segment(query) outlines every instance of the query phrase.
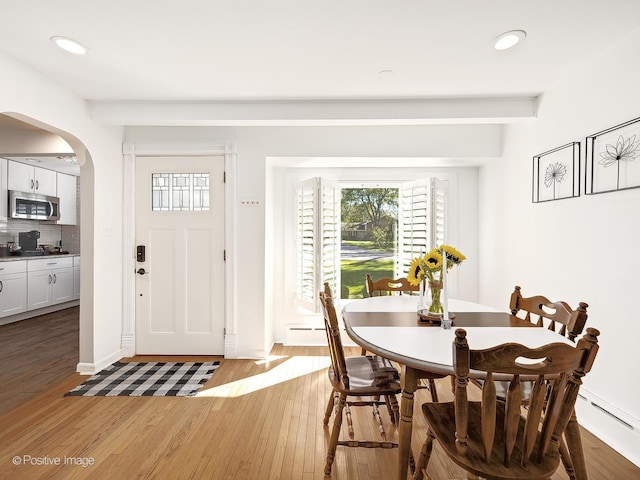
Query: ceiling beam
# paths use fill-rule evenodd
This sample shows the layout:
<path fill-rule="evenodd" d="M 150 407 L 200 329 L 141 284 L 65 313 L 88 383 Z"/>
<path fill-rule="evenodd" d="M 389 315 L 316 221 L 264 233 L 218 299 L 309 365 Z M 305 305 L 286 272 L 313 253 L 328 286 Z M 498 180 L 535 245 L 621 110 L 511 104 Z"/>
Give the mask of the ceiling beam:
<path fill-rule="evenodd" d="M 537 96 L 526 97 L 458 98 L 383 100 L 355 100 L 299 101 L 295 100 L 277 101 L 131 102 L 105 101 L 88 101 L 88 113 L 93 120 L 104 125 L 153 126 L 288 126 L 413 125 L 495 123 L 513 123 L 537 117 Z"/>

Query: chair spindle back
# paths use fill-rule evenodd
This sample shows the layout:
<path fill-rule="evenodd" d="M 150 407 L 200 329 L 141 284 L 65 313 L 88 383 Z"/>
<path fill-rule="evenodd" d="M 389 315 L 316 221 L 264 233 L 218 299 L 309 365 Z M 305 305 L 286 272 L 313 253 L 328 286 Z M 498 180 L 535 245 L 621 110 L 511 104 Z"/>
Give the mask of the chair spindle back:
<path fill-rule="evenodd" d="M 468 431 L 468 407 L 467 388 L 470 371 L 486 372 L 481 401 L 481 433 L 485 464 L 496 463 L 499 459 L 506 468 L 515 460 L 514 452 L 518 451 L 517 460 L 524 468 L 530 462 L 541 463 L 545 455 L 557 455 L 561 437 L 570 419 L 581 383 L 581 379 L 591 368 L 598 349 L 597 338 L 599 331 L 590 327 L 575 347 L 564 343 L 552 343 L 536 349 L 531 349 L 519 344 L 511 343 L 484 350 L 471 350 L 467 342 L 465 329 L 456 330 L 454 344 L 455 390 L 454 406 L 455 410 L 456 446 L 459 453 L 465 455 L 470 435 L 476 433 Z M 520 383 L 523 377 L 534 381 L 526 416 L 523 428 L 521 416 L 522 389 Z M 506 375 L 511 376 L 506 402 L 498 399 L 496 393 L 495 378 Z M 499 449 L 493 442 L 497 436 L 503 444 L 502 459 L 495 458 Z M 496 413 L 499 409 L 503 411 L 504 423 L 498 422 Z M 496 435 L 498 428 L 504 431 Z M 547 395 L 547 384 L 551 390 Z"/>
<path fill-rule="evenodd" d="M 366 283 L 367 293 L 369 297 L 385 295 L 390 295 L 397 293 L 401 295 L 405 292 L 419 292 L 419 286 L 411 285 L 406 277 L 395 279 L 384 277 L 374 281 L 369 274 L 366 274 Z"/>
<path fill-rule="evenodd" d="M 333 370 L 337 378 L 339 378 L 345 389 L 349 389 L 349 380 L 344 351 L 342 343 L 340 329 L 338 320 L 332 297 L 323 292 L 319 294 L 322 307 L 326 333 Z"/>
<path fill-rule="evenodd" d="M 512 314 L 521 316 L 524 315 L 524 319 L 540 327 L 545 326 L 550 330 L 555 331 L 558 329 L 558 333 L 574 341 L 577 336 L 581 334 L 585 326 L 588 315 L 587 312 L 588 303 L 580 302 L 578 308 L 574 310 L 565 302 L 552 302 L 543 296 L 523 297 L 521 293 L 521 286 L 516 286 L 510 300 L 510 309 Z"/>

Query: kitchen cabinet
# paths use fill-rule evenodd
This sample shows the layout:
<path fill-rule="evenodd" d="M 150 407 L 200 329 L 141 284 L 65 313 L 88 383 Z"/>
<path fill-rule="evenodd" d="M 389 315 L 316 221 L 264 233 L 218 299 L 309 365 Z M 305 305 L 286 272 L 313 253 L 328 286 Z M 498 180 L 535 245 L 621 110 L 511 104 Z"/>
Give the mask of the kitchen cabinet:
<path fill-rule="evenodd" d="M 80 297 L 80 256 L 74 256 L 73 259 L 73 280 L 74 284 L 73 293 L 73 299 L 79 299 Z"/>
<path fill-rule="evenodd" d="M 29 260 L 27 267 L 28 273 L 27 278 L 28 286 L 27 309 L 32 310 L 73 300 L 74 280 L 73 261 L 72 257 L 50 257 L 45 259 Z"/>
<path fill-rule="evenodd" d="M 52 305 L 73 300 L 73 290 L 74 286 L 73 271 L 73 267 L 69 268 L 53 269 L 52 298 Z"/>
<path fill-rule="evenodd" d="M 20 313 L 27 311 L 27 262 L 24 260 L 0 262 L 0 317 L 4 317 Z"/>
<path fill-rule="evenodd" d="M 13 190 L 51 196 L 57 196 L 57 172 L 14 161 L 8 161 L 7 186 L 8 190 Z"/>
<path fill-rule="evenodd" d="M 76 176 L 61 173 L 57 173 L 57 195 L 59 198 L 59 206 L 60 218 L 56 223 L 60 225 L 77 225 L 76 212 L 76 199 L 77 195 Z"/>

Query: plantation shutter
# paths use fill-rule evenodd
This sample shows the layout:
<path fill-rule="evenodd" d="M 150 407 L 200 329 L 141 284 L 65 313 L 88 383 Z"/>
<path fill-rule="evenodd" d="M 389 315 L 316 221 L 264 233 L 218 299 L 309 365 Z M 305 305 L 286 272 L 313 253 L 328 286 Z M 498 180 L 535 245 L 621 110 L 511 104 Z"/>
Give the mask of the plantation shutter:
<path fill-rule="evenodd" d="M 310 309 L 315 309 L 315 281 L 316 263 L 315 246 L 316 242 L 315 237 L 316 226 L 315 211 L 316 194 L 318 179 L 312 178 L 299 184 L 296 189 L 297 224 L 296 239 L 296 298 L 298 306 Z"/>
<path fill-rule="evenodd" d="M 431 223 L 429 215 L 431 198 L 429 178 L 403 183 L 399 190 L 399 220 L 398 259 L 396 269 L 396 277 L 406 277 L 412 258 L 428 251 L 430 243 L 429 234 Z"/>
<path fill-rule="evenodd" d="M 340 211 L 339 190 L 332 185 L 320 178 L 312 178 L 300 183 L 296 189 L 297 223 L 296 264 L 296 297 L 298 306 L 315 312 L 319 311 L 318 293 L 324 289 L 324 282 L 328 282 L 336 298 L 339 298 L 340 244 L 340 230 L 339 215 Z"/>
<path fill-rule="evenodd" d="M 399 193 L 399 217 L 398 260 L 396 268 L 396 277 L 407 276 L 412 258 L 425 253 L 444 242 L 446 211 L 446 192 L 447 182 L 433 178 L 426 178 L 415 181 L 407 182 L 401 185 Z"/>
<path fill-rule="evenodd" d="M 321 224 L 320 229 L 322 237 L 321 251 L 317 253 L 319 254 L 321 268 L 320 275 L 320 281 L 318 285 L 318 292 L 324 288 L 324 283 L 328 282 L 335 299 L 340 299 L 340 259 L 341 239 L 340 216 L 340 189 L 335 185 L 325 179 L 320 179 L 319 191 L 321 198 Z M 319 297 L 316 292 L 316 299 Z"/>

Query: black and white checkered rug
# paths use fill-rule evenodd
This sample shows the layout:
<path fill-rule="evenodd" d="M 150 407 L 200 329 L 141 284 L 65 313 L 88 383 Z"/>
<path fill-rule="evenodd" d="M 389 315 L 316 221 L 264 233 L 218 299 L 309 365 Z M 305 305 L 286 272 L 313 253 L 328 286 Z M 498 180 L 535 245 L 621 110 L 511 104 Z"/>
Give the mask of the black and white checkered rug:
<path fill-rule="evenodd" d="M 197 391 L 213 374 L 221 362 L 185 362 L 181 363 L 171 362 L 117 362 L 94 375 L 77 387 L 66 393 L 65 396 L 195 396 Z"/>

